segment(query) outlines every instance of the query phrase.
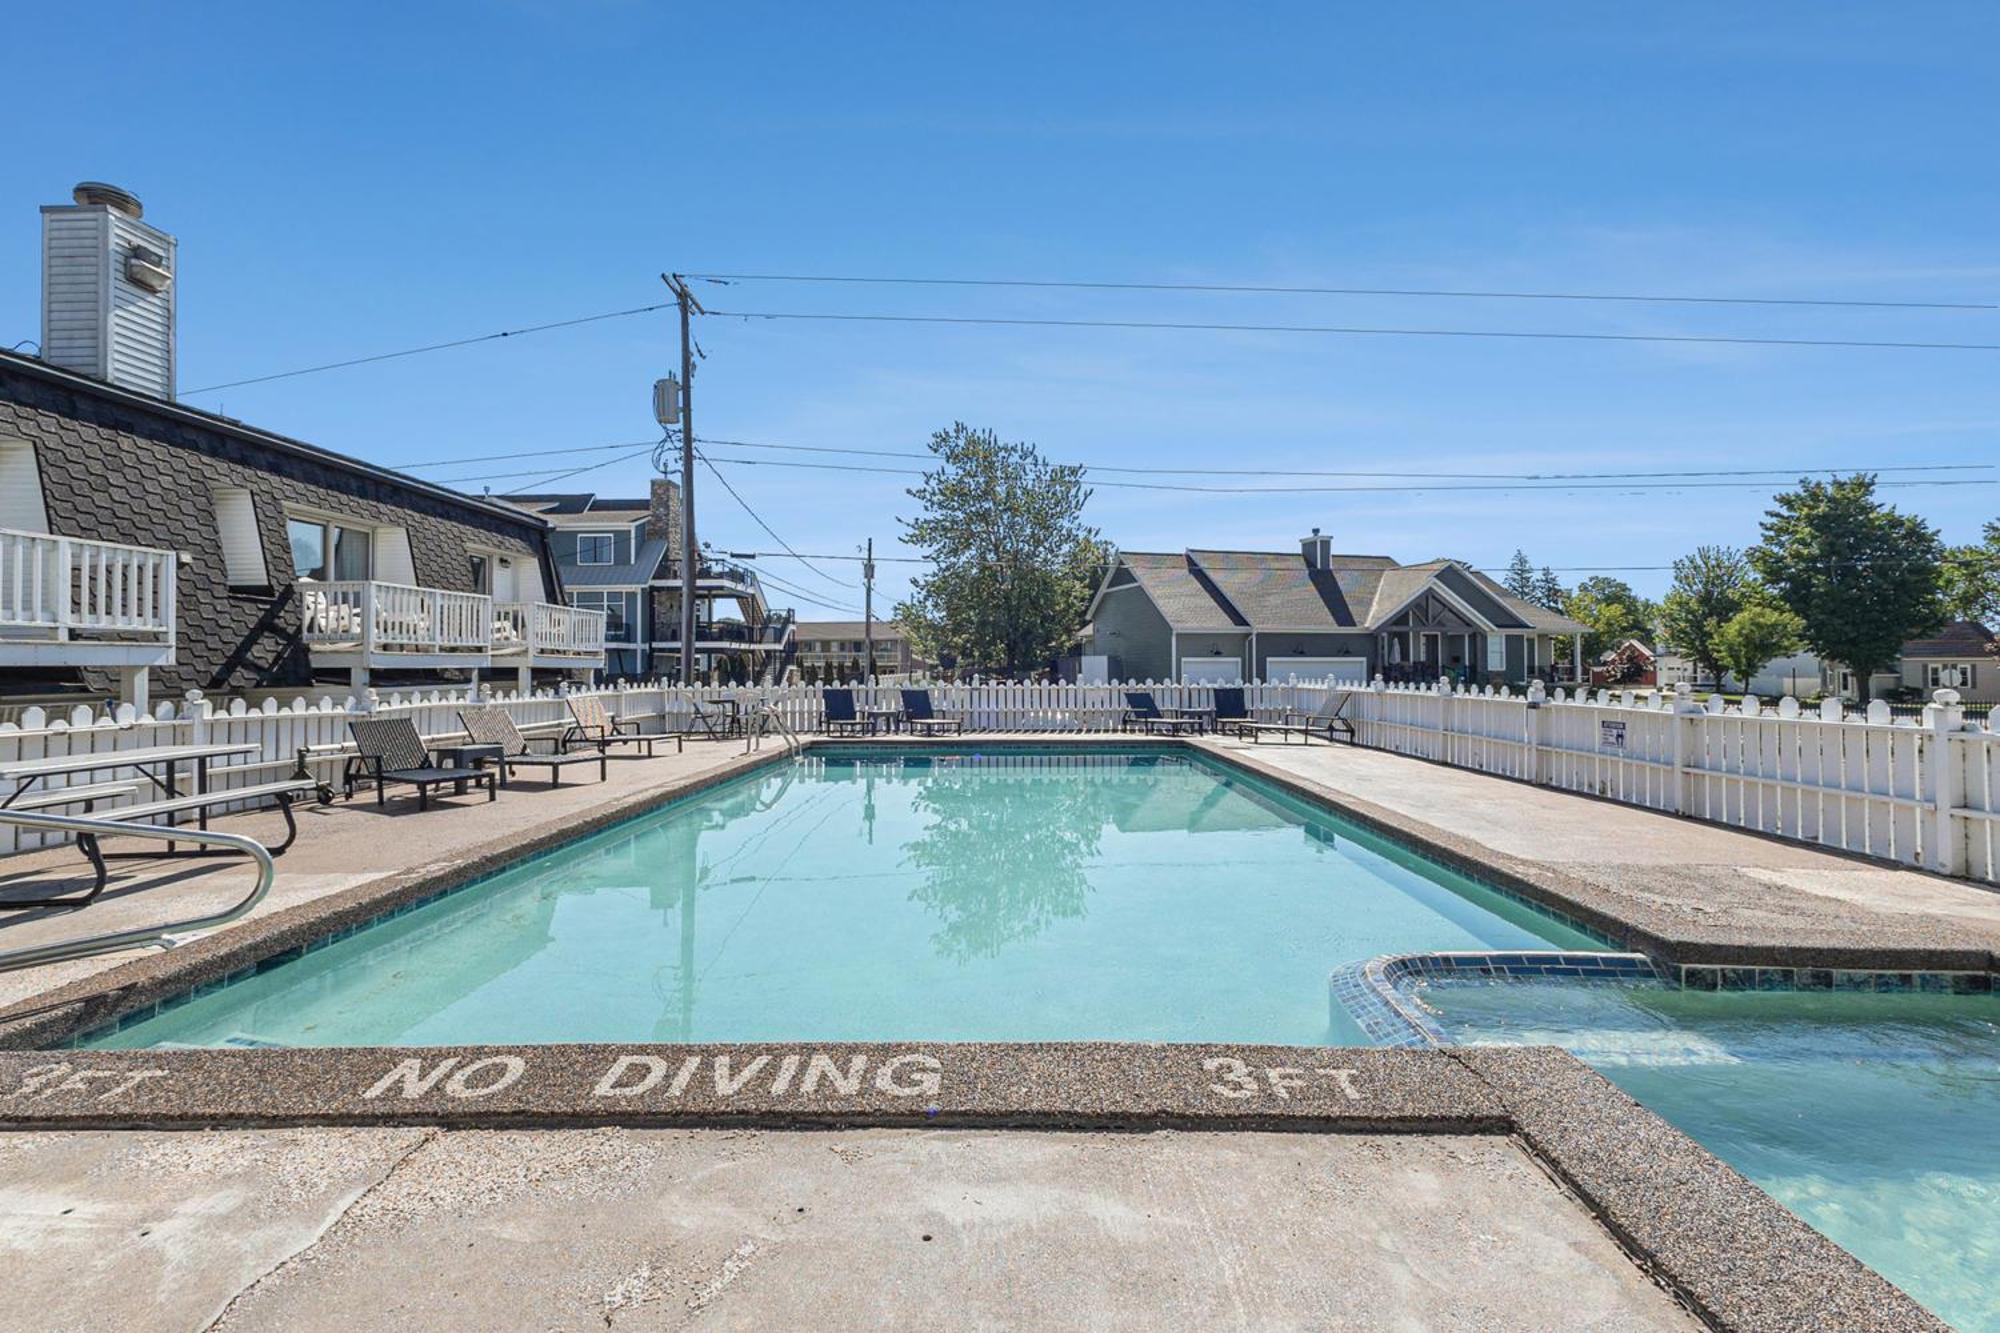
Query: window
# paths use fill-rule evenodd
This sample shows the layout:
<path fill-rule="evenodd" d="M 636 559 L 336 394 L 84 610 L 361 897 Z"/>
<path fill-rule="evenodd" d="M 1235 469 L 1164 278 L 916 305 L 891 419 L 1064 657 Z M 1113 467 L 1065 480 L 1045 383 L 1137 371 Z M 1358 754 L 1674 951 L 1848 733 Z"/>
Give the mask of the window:
<path fill-rule="evenodd" d="M 248 490 L 240 487 L 216 487 L 212 494 L 223 557 L 226 582 L 230 588 L 261 589 L 270 586 L 252 495 Z"/>
<path fill-rule="evenodd" d="M 578 609 L 600 611 L 606 614 L 606 640 L 628 640 L 632 608 L 636 594 L 628 591 L 602 591 L 590 590 L 570 593 L 570 604 Z"/>
<path fill-rule="evenodd" d="M 577 538 L 577 564 L 582 565 L 607 565 L 615 562 L 615 533 L 580 533 Z"/>
<path fill-rule="evenodd" d="M 1927 669 L 1927 681 L 1930 688 L 1976 689 L 1976 665 L 1971 663 L 1931 663 Z"/>
<path fill-rule="evenodd" d="M 296 578 L 318 580 L 367 580 L 370 576 L 370 531 L 324 520 L 294 518 L 287 521 L 287 529 Z"/>
<path fill-rule="evenodd" d="M 492 590 L 491 559 L 486 555 L 474 553 L 469 556 L 473 591 L 482 594 L 490 595 Z"/>
<path fill-rule="evenodd" d="M 34 533 L 49 532 L 43 493 L 34 446 L 25 440 L 0 439 L 0 527 Z"/>

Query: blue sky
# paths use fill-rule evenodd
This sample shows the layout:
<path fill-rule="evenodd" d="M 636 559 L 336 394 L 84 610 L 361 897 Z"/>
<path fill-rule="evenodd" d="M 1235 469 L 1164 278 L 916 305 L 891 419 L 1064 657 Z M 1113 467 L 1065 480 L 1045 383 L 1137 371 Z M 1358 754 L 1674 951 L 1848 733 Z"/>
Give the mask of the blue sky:
<path fill-rule="evenodd" d="M 2000 298 L 1994 235 L 2000 10 L 1989 4 L 1265 5 L 1248 18 L 1211 5 L 804 6 L 520 3 L 483 5 L 157 6 L 33 7 L 9 15 L 14 128 L 0 185 L 0 346 L 38 334 L 38 206 L 87 177 L 124 184 L 180 242 L 182 388 L 658 301 L 661 269 L 1991 302 Z M 699 433 L 748 441 L 909 451 L 956 418 L 1038 442 L 1051 456 L 1107 465 L 1435 472 L 2000 463 L 2000 353 L 708 320 L 700 323 Z M 678 356 L 664 313 L 192 397 L 188 401 L 392 466 L 650 439 L 649 386 Z M 1662 564 L 1700 542 L 1749 543 L 1769 493 L 1757 490 L 1221 495 L 1102 489 L 1090 509 L 1106 536 L 1129 548 L 1281 547 L 1318 525 L 1344 550 L 1502 565 L 1516 546 L 1559 568 Z M 2000 313 L 749 284 L 704 291 L 718 309 L 2000 342 Z M 726 465 L 736 488 L 797 551 L 848 552 L 870 535 L 890 554 L 912 477 Z M 2000 486 L 1890 491 L 1960 541 L 2000 511 Z M 709 485 L 698 516 L 702 536 L 729 550 L 774 549 L 733 500 Z M 610 454 L 417 468 L 439 479 L 582 465 Z M 644 488 L 642 459 L 558 483 L 627 494 Z M 766 567 L 841 607 L 860 594 L 776 560 Z M 885 564 L 882 592 L 892 600 L 909 567 Z M 716 457 L 814 458 L 713 448 Z"/>

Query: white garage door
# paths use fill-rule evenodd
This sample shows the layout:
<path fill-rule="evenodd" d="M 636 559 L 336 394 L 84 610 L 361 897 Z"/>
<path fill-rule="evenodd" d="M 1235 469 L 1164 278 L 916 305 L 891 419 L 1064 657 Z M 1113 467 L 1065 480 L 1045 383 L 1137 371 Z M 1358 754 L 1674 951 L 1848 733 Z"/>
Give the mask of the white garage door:
<path fill-rule="evenodd" d="M 1180 680 L 1188 683 L 1225 684 L 1239 682 L 1243 673 L 1241 662 L 1233 657 L 1202 656 L 1181 658 Z"/>
<path fill-rule="evenodd" d="M 1362 657 L 1300 657 L 1272 658 L 1267 663 L 1269 679 L 1274 682 L 1331 680 L 1351 684 L 1365 684 L 1367 679 L 1366 659 Z"/>

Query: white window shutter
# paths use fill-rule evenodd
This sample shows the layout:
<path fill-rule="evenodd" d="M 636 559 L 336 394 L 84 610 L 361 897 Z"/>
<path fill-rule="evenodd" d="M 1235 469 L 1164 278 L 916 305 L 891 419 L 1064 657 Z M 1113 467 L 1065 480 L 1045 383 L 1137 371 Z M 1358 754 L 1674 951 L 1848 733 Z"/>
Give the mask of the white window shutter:
<path fill-rule="evenodd" d="M 35 533 L 49 533 L 49 528 L 34 446 L 27 441 L 16 439 L 0 439 L 0 528 Z"/>
<path fill-rule="evenodd" d="M 407 529 L 399 526 L 387 526 L 374 529 L 374 576 L 378 581 L 414 586 L 417 581 L 414 569 L 411 547 Z"/>
<path fill-rule="evenodd" d="M 213 494 L 227 582 L 231 587 L 264 587 L 270 584 L 252 494 L 242 487 L 215 487 Z"/>

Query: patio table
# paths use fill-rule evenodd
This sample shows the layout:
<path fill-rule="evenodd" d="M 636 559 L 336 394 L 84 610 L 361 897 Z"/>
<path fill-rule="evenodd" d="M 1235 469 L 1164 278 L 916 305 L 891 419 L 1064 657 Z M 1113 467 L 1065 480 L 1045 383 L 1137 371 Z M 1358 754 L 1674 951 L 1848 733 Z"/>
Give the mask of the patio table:
<path fill-rule="evenodd" d="M 870 706 L 858 710 L 867 721 L 868 730 L 872 734 L 878 732 L 894 732 L 899 730 L 903 717 L 903 710 L 896 706 Z"/>
<path fill-rule="evenodd" d="M 211 760 L 262 752 L 263 746 L 255 743 L 161 746 L 56 756 L 0 764 L 0 780 L 15 780 L 15 788 L 0 803 L 3 810 L 46 778 L 133 768 L 164 791 L 168 798 L 179 798 L 179 766 L 191 763 L 194 777 L 193 795 L 207 794 Z M 207 810 L 198 811 L 198 827 L 207 828 Z M 169 811 L 165 821 L 171 826 L 178 816 Z"/>

